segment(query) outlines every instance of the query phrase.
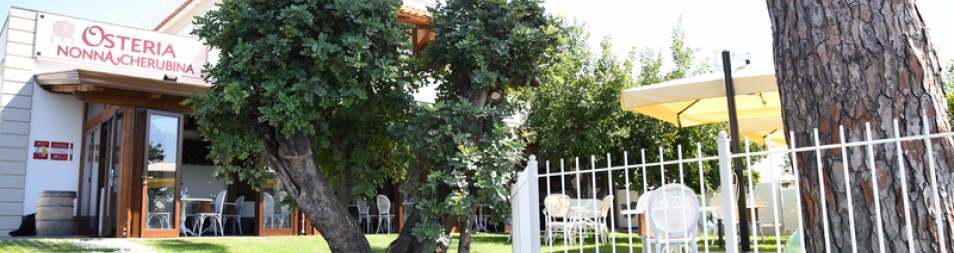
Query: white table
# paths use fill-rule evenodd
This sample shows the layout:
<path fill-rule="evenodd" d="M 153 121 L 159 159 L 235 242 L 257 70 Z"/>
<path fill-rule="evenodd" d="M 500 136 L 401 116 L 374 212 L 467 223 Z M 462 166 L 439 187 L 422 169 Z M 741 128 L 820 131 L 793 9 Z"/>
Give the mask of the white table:
<path fill-rule="evenodd" d="M 180 198 L 180 232 L 186 235 L 190 234 L 194 236 L 197 234 L 195 232 L 185 226 L 186 214 L 186 207 L 188 202 L 211 202 L 215 200 L 208 198 Z"/>

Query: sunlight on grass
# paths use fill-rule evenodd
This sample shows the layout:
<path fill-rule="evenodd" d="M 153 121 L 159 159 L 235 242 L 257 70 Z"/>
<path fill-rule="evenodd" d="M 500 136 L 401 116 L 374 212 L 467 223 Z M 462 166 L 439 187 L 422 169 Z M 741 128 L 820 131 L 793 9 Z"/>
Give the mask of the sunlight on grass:
<path fill-rule="evenodd" d="M 82 252 L 89 251 L 81 247 L 72 244 L 70 239 L 0 239 L 0 252 Z"/>
<path fill-rule="evenodd" d="M 237 253 L 250 252 L 330 252 L 327 243 L 319 236 L 284 236 L 280 237 L 215 237 L 193 238 L 157 239 L 129 239 L 135 242 L 153 247 L 162 252 L 232 252 Z M 472 237 L 472 252 L 501 253 L 512 252 L 512 246 L 507 242 L 508 234 L 480 233 Z M 630 247 L 628 234 L 617 233 L 615 240 L 616 252 L 635 252 L 642 252 L 642 241 L 634 234 Z M 397 234 L 374 234 L 366 236 L 374 253 L 383 253 L 391 242 L 397 238 Z M 579 240 L 575 245 L 564 245 L 563 237 L 557 237 L 552 248 L 552 252 L 580 252 Z M 759 252 L 776 252 L 775 236 L 766 236 L 764 245 L 759 239 Z M 582 253 L 597 252 L 597 247 L 593 238 L 589 237 L 584 242 Z M 449 248 L 449 252 L 457 252 L 459 234 L 454 234 L 452 244 Z M 613 252 L 613 245 L 601 244 L 598 252 Z M 709 252 L 720 252 L 726 249 L 710 245 Z M 542 252 L 551 252 L 551 245 L 542 245 Z M 703 252 L 705 248 L 700 238 L 699 251 Z M 783 246 L 789 236 L 781 236 Z"/>
<path fill-rule="evenodd" d="M 632 245 L 629 244 L 630 240 L 627 233 L 615 233 L 615 244 L 616 252 L 630 252 L 631 247 L 633 252 L 642 252 L 643 245 L 641 240 L 635 233 L 632 237 Z M 579 238 L 577 237 L 573 245 L 565 245 L 563 237 L 557 237 L 552 246 L 552 252 L 580 252 L 580 248 Z M 765 243 L 761 242 L 760 237 L 758 243 L 758 250 L 761 252 L 777 252 L 774 236 L 765 236 Z M 583 253 L 597 252 L 597 248 L 595 240 L 590 236 L 584 240 Z M 709 241 L 709 246 L 708 248 L 710 252 L 724 252 L 726 248 L 715 245 L 711 245 L 716 238 L 713 235 Z M 613 252 L 613 245 L 601 244 L 599 247 L 599 252 Z M 705 248 L 703 237 L 701 238 L 698 247 L 699 252 L 704 252 Z M 551 252 L 551 246 L 546 244 L 542 246 L 542 252 Z M 781 236 L 781 245 L 784 246 L 789 236 Z M 610 238 L 612 243 L 613 238 Z"/>

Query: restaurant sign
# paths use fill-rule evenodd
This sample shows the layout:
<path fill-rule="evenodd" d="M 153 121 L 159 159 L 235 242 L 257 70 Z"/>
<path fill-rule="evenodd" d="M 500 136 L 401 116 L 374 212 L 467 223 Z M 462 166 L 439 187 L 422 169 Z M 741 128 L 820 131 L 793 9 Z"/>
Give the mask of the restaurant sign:
<path fill-rule="evenodd" d="M 207 61 L 207 46 L 203 45 L 198 39 L 185 36 L 175 35 L 67 17 L 44 13 L 39 13 L 37 21 L 34 56 L 40 59 L 44 58 L 65 60 L 85 64 L 93 64 L 181 77 L 201 79 L 203 66 Z"/>

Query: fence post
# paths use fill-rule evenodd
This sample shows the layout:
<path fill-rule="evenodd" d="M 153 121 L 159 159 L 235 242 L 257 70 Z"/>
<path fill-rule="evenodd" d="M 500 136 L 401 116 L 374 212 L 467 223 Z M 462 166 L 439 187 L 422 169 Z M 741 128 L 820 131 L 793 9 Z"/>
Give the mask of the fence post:
<path fill-rule="evenodd" d="M 538 162 L 532 154 L 529 158 L 525 171 L 518 174 L 514 196 L 511 200 L 512 212 L 512 227 L 511 234 L 513 241 L 513 252 L 540 252 L 541 248 L 540 237 L 541 232 L 540 227 L 539 192 L 537 175 L 538 173 Z"/>
<path fill-rule="evenodd" d="M 733 214 L 734 208 L 732 204 L 733 197 L 732 190 L 732 179 L 734 174 L 732 170 L 729 156 L 730 152 L 726 131 L 720 131 L 718 139 L 718 152 L 720 176 L 720 183 L 722 191 L 722 199 L 723 213 L 722 217 L 726 219 L 725 223 L 726 241 L 726 253 L 738 253 L 738 241 L 736 233 L 736 227 L 734 224 L 735 215 Z M 739 224 L 742 226 L 748 225 L 746 224 Z M 715 205 L 718 203 L 710 203 Z M 742 183 L 740 178 L 739 183 Z M 739 214 L 744 216 L 744 213 Z"/>

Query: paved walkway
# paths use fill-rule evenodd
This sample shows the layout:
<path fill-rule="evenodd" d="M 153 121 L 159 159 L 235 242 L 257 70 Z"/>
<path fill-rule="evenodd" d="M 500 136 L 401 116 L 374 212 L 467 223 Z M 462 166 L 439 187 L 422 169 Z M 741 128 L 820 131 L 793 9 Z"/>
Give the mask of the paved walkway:
<path fill-rule="evenodd" d="M 130 253 L 134 252 L 139 253 L 160 253 L 152 247 L 135 243 L 125 239 L 113 238 L 105 238 L 97 239 L 79 239 L 73 242 L 74 244 L 88 249 L 115 249 L 122 253 L 128 252 Z"/>

